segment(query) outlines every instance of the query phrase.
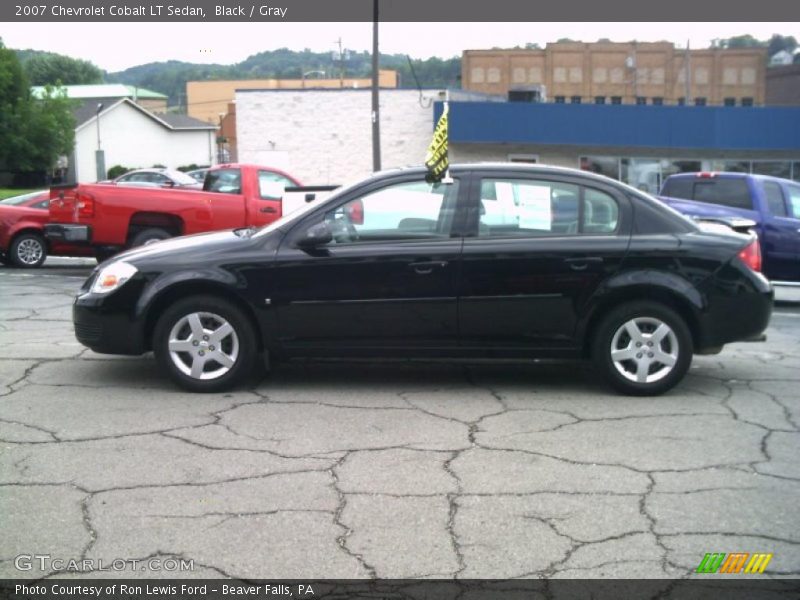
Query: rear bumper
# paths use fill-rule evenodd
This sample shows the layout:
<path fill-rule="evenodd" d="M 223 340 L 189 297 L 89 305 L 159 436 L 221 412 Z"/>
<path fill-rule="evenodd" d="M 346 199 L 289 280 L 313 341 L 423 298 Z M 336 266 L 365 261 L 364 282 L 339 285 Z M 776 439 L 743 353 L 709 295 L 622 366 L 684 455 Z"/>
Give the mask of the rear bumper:
<path fill-rule="evenodd" d="M 58 224 L 52 223 L 44 225 L 45 235 L 50 242 L 75 243 L 87 243 L 91 242 L 92 236 L 92 228 L 86 225 L 64 224 Z"/>

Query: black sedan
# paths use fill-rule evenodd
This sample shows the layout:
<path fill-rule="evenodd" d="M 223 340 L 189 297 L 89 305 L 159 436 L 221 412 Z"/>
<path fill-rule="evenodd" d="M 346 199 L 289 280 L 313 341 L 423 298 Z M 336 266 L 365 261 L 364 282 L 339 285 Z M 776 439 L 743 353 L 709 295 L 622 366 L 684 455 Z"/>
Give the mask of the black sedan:
<path fill-rule="evenodd" d="M 590 358 L 612 386 L 625 394 L 648 395 L 663 393 L 684 378 L 694 354 L 717 354 L 726 343 L 759 338 L 767 326 L 772 311 L 773 290 L 761 273 L 757 239 L 743 235 L 703 232 L 696 224 L 642 192 L 604 177 L 570 169 L 503 164 L 452 166 L 448 180 L 429 184 L 422 168 L 382 172 L 261 229 L 240 229 L 168 240 L 124 253 L 98 266 L 82 288 L 73 308 L 77 340 L 100 353 L 140 354 L 153 349 L 158 362 L 179 385 L 196 392 L 227 390 L 247 377 L 262 352 L 273 362 L 297 357 L 532 358 Z"/>

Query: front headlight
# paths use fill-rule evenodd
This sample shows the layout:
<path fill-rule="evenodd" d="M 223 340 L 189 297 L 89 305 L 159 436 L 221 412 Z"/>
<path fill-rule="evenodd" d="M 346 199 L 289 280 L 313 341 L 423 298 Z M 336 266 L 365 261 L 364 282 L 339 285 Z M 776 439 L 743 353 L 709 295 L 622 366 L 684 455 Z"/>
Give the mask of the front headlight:
<path fill-rule="evenodd" d="M 127 281 L 134 276 L 137 271 L 135 267 L 125 262 L 114 262 L 101 270 L 92 286 L 91 292 L 98 294 L 106 294 L 119 288 Z"/>

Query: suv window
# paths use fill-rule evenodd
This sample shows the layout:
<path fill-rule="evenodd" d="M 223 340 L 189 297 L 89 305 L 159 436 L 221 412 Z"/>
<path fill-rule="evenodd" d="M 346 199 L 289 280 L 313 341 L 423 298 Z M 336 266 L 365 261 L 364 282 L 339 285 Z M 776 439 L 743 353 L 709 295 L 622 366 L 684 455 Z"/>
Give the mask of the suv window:
<path fill-rule="evenodd" d="M 673 178 L 670 178 L 666 181 L 660 195 L 669 197 L 685 199 L 692 199 L 693 185 L 694 179 L 686 177 L 677 177 Z"/>
<path fill-rule="evenodd" d="M 357 243 L 392 240 L 413 240 L 437 238 L 449 238 L 455 213 L 456 202 L 458 195 L 458 180 L 450 184 L 416 181 L 390 185 L 348 202 L 327 213 L 326 218 L 333 231 L 334 243 Z"/>
<path fill-rule="evenodd" d="M 786 186 L 789 193 L 791 207 L 794 218 L 800 219 L 800 186 L 790 184 Z"/>
<path fill-rule="evenodd" d="M 746 179 L 742 178 L 722 178 L 720 179 L 703 179 L 694 181 L 693 200 L 742 209 L 753 210 L 753 205 Z"/>
<path fill-rule="evenodd" d="M 538 237 L 572 235 L 581 233 L 592 234 L 604 234 L 616 231 L 619 218 L 619 208 L 615 200 L 606 193 L 590 188 L 583 188 L 583 197 L 579 186 L 573 184 L 540 180 L 504 180 L 484 179 L 481 185 L 480 215 L 478 237 Z"/>
<path fill-rule="evenodd" d="M 241 169 L 217 169 L 207 173 L 203 188 L 205 191 L 234 194 L 241 194 Z"/>
<path fill-rule="evenodd" d="M 781 188 L 777 183 L 768 181 L 763 183 L 764 190 L 766 197 L 769 212 L 773 215 L 778 216 L 788 216 L 788 212 L 786 206 Z"/>

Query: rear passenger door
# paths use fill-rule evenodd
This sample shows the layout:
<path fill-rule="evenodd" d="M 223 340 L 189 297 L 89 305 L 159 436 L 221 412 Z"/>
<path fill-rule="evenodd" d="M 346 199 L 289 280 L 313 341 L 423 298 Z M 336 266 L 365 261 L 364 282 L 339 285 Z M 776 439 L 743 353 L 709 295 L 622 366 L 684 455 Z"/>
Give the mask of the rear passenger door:
<path fill-rule="evenodd" d="M 464 244 L 459 291 L 459 326 L 461 343 L 466 352 L 484 353 L 487 346 L 494 347 L 501 357 L 504 348 L 512 355 L 524 350 L 536 353 L 537 348 L 575 348 L 576 324 L 583 315 L 587 302 L 602 281 L 619 268 L 629 246 L 631 221 L 629 200 L 613 188 L 600 182 L 586 185 L 584 179 L 558 175 L 478 172 L 474 177 L 470 190 L 470 219 Z"/>
<path fill-rule="evenodd" d="M 761 240 L 764 264 L 763 272 L 771 279 L 780 280 L 800 280 L 800 186 L 785 185 L 785 189 L 776 181 L 762 181 L 766 210 L 762 223 Z M 791 202 L 793 196 L 795 205 Z"/>

